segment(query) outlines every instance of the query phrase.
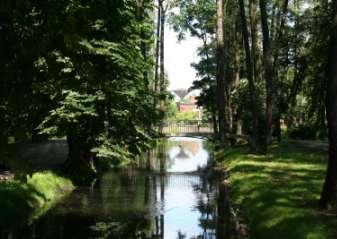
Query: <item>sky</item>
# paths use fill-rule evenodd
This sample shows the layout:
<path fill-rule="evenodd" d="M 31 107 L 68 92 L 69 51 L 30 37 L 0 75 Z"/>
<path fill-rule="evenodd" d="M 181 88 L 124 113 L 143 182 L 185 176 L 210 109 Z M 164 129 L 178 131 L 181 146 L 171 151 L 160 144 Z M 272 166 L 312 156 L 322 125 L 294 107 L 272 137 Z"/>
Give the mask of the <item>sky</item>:
<path fill-rule="evenodd" d="M 187 35 L 185 40 L 178 42 L 176 34 L 173 29 L 166 25 L 165 30 L 165 69 L 168 74 L 169 79 L 170 83 L 169 88 L 170 90 L 179 89 L 187 89 L 192 86 L 192 82 L 196 79 L 196 71 L 191 67 L 191 63 L 198 61 L 197 53 L 197 49 L 201 44 L 200 40 L 194 37 L 191 37 Z"/>

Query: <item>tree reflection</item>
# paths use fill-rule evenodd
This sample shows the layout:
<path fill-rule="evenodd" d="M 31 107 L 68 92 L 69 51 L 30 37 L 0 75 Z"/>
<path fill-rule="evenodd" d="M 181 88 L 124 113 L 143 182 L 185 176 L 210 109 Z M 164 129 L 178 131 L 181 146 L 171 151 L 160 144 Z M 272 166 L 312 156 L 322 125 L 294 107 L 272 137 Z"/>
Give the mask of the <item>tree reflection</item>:
<path fill-rule="evenodd" d="M 184 147 L 180 145 L 179 146 L 179 150 L 178 154 L 173 158 L 186 159 L 190 158 L 190 157 L 185 151 Z"/>
<path fill-rule="evenodd" d="M 22 234 L 26 238 L 107 238 L 162 239 L 167 238 L 172 239 L 176 238 L 181 239 L 224 239 L 224 210 L 223 200 L 217 200 L 223 192 L 219 185 L 217 178 L 212 178 L 201 172 L 187 173 L 165 172 L 174 162 L 169 156 L 168 152 L 170 148 L 179 145 L 179 141 L 159 144 L 155 150 L 149 152 L 140 160 L 141 170 L 131 167 L 125 170 L 108 172 L 87 187 L 78 190 L 51 213 L 30 225 L 8 234 L 0 234 L 4 239 L 9 235 L 13 238 L 22 238 Z M 187 224 L 191 223 L 195 226 L 185 231 L 184 224 L 179 224 L 174 221 L 176 217 L 184 219 Z M 193 153 L 191 157 L 186 160 L 193 160 Z M 197 144 L 201 145 L 200 141 L 192 143 Z M 192 144 L 184 144 L 188 145 L 191 149 Z M 190 201 L 180 202 L 185 199 Z"/>
<path fill-rule="evenodd" d="M 197 202 L 196 209 L 200 212 L 199 225 L 203 232 L 202 234 L 197 236 L 196 238 L 209 239 L 217 238 L 220 239 L 226 238 L 224 236 L 224 230 L 222 230 L 225 225 L 225 221 L 224 208 L 222 200 L 220 200 L 221 197 L 219 189 L 219 184 L 217 179 L 213 177 L 206 175 L 200 176 L 200 183 L 195 185 L 194 186 L 194 190 L 197 195 L 198 200 Z"/>

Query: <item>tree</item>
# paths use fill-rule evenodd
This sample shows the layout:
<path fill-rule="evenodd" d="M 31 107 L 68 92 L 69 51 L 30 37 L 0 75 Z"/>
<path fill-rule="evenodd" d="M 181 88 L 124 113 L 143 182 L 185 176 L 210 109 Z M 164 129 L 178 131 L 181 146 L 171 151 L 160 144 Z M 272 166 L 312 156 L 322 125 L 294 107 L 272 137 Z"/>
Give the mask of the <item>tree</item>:
<path fill-rule="evenodd" d="M 273 96 L 274 92 L 273 85 L 273 70 L 272 55 L 272 51 L 270 37 L 268 22 L 268 18 L 266 6 L 266 0 L 260 0 L 261 23 L 262 27 L 263 41 L 263 58 L 264 76 L 266 83 L 266 145 L 270 145 L 272 138 L 272 134 L 273 112 Z"/>
<path fill-rule="evenodd" d="M 254 79 L 254 75 L 253 66 L 250 47 L 249 44 L 249 37 L 246 18 L 245 13 L 244 1 L 243 0 L 239 0 L 240 11 L 241 21 L 241 27 L 243 35 L 244 40 L 244 44 L 246 56 L 246 65 L 247 75 L 249 87 L 249 94 L 251 105 L 251 112 L 253 120 L 252 125 L 253 131 L 252 129 L 251 142 L 251 148 L 253 151 L 257 150 L 256 146 L 257 142 L 258 124 L 257 108 L 256 103 L 257 103 L 256 98 L 256 93 Z M 253 48 L 253 43 L 252 46 Z"/>
<path fill-rule="evenodd" d="M 159 68 L 160 66 L 159 83 L 160 104 L 160 115 L 161 119 L 164 119 L 165 115 L 166 90 L 165 75 L 165 66 L 164 62 L 165 56 L 165 30 L 166 16 L 169 4 L 169 3 L 164 4 L 166 0 L 160 0 L 158 1 L 160 12 L 160 23 L 157 24 L 160 24 L 160 49 L 159 53 L 160 57 L 160 63 Z M 160 133 L 162 133 L 162 129 L 163 125 L 161 122 L 160 129 Z"/>
<path fill-rule="evenodd" d="M 274 48 L 273 61 L 273 68 L 275 83 L 275 88 L 274 92 L 276 97 L 276 107 L 277 111 L 275 117 L 275 135 L 276 135 L 279 142 L 281 141 L 281 115 L 282 101 L 280 89 L 281 85 L 281 80 L 279 77 L 279 55 L 282 48 L 282 43 L 284 32 L 285 25 L 286 21 L 286 17 L 288 10 L 288 5 L 289 1 L 288 0 L 284 0 L 281 11 L 280 9 L 279 12 L 278 17 L 279 21 L 278 26 L 276 33 L 275 32 L 276 37 L 274 40 L 275 50 Z"/>
<path fill-rule="evenodd" d="M 85 1 L 62 1 L 48 0 L 43 2 L 35 1 L 5 1 L 0 4 L 1 20 L 0 30 L 1 54 L 0 60 L 1 84 L 0 110 L 7 113 L 0 119 L 0 127 L 7 130 L 2 141 L 6 142 L 8 136 L 16 135 L 26 140 L 36 133 L 37 127 L 40 132 L 53 136 L 67 137 L 69 152 L 66 168 L 68 172 L 75 174 L 88 174 L 95 173 L 97 165 L 118 166 L 129 162 L 138 154 L 150 146 L 152 132 L 149 126 L 159 121 L 158 113 L 153 107 L 153 102 L 158 99 L 157 93 L 150 89 L 154 82 L 153 76 L 152 39 L 153 31 L 152 0 L 135 1 L 127 0 L 108 1 L 97 3 Z"/>
<path fill-rule="evenodd" d="M 329 156 L 327 172 L 320 201 L 320 205 L 323 207 L 327 207 L 332 204 L 336 204 L 337 200 L 337 99 L 336 95 L 337 89 L 337 1 L 334 0 L 331 5 L 331 23 L 329 45 L 329 53 L 327 69 L 326 75 L 327 79 L 327 93 L 326 106 L 328 126 L 329 134 L 328 132 L 329 140 Z"/>
<path fill-rule="evenodd" d="M 197 98 L 199 106 L 203 108 L 213 123 L 215 135 L 218 135 L 218 113 L 216 87 L 216 43 L 214 38 L 216 27 L 216 7 L 215 0 L 199 0 L 195 1 L 187 0 L 183 0 L 179 1 L 176 1 L 174 5 L 180 9 L 179 14 L 173 13 L 170 18 L 170 23 L 175 31 L 178 32 L 178 39 L 183 40 L 188 32 L 191 36 L 196 37 L 202 41 L 202 46 L 198 48 L 198 54 L 200 61 L 196 63 L 192 63 L 192 67 L 197 71 L 197 75 L 196 79 L 193 83 L 192 90 L 200 90 L 201 92 Z"/>
<path fill-rule="evenodd" d="M 256 82 L 260 82 L 262 78 L 261 75 L 261 70 L 260 51 L 258 45 L 258 39 L 259 41 L 258 34 L 258 29 L 257 8 L 257 0 L 249 0 L 249 13 L 250 19 L 251 39 L 251 49 L 252 61 L 254 68 L 253 67 L 255 83 Z"/>
<path fill-rule="evenodd" d="M 217 0 L 217 73 L 216 77 L 217 81 L 217 101 L 218 109 L 219 131 L 219 138 L 221 146 L 225 146 L 226 142 L 226 106 L 225 99 L 226 101 L 225 91 L 226 93 L 225 84 L 225 57 L 224 34 L 224 4 L 223 0 Z"/>
<path fill-rule="evenodd" d="M 158 0 L 157 12 L 156 33 L 156 38 L 155 57 L 155 66 L 154 91 L 157 92 L 158 92 L 159 79 L 159 63 L 160 43 L 161 25 L 160 20 L 161 22 L 161 9 L 160 4 L 161 0 Z M 156 107 L 157 103 L 158 102 L 154 102 L 154 106 Z"/>

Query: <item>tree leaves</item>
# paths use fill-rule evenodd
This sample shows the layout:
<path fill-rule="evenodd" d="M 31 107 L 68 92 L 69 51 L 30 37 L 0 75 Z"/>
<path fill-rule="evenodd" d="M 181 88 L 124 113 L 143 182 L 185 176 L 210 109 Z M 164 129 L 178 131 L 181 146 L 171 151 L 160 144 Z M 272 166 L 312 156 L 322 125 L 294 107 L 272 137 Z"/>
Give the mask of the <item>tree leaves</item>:
<path fill-rule="evenodd" d="M 7 80 L 14 79 L 9 88 L 14 89 L 22 86 L 24 82 L 18 72 L 29 72 L 25 79 L 30 84 L 27 89 L 23 88 L 25 93 L 30 100 L 25 108 L 17 106 L 20 110 L 20 117 L 24 117 L 33 128 L 26 127 L 26 131 L 30 134 L 37 126 L 41 133 L 61 137 L 71 134 L 82 151 L 94 153 L 99 158 L 112 160 L 115 165 L 129 162 L 144 149 L 148 147 L 151 140 L 150 126 L 158 120 L 157 113 L 152 104 L 157 95 L 151 91 L 153 62 L 151 51 L 153 40 L 152 1 L 146 0 L 141 4 L 130 0 L 111 0 L 103 1 L 67 0 L 61 1 L 47 0 L 42 2 L 30 1 L 19 1 L 6 5 L 6 18 L 1 24 L 1 43 L 10 43 L 8 51 L 2 58 L 1 72 L 14 72 L 3 77 Z M 8 94 L 0 98 L 0 107 L 14 115 L 16 109 L 7 103 L 12 96 Z M 38 40 L 35 52 L 29 53 L 18 51 L 23 44 L 25 48 L 33 40 Z M 22 59 L 27 59 L 31 62 L 27 69 L 23 71 Z M 18 58 L 13 64 L 8 60 L 12 54 Z M 25 36 L 20 36 L 20 26 L 25 26 Z M 8 116 L 5 121 L 0 121 L 0 126 L 4 129 Z M 21 18 L 30 20 L 24 23 Z M 10 37 L 16 41 L 10 42 Z M 17 72 L 11 70 L 17 67 Z M 144 50 L 147 56 L 145 60 Z"/>

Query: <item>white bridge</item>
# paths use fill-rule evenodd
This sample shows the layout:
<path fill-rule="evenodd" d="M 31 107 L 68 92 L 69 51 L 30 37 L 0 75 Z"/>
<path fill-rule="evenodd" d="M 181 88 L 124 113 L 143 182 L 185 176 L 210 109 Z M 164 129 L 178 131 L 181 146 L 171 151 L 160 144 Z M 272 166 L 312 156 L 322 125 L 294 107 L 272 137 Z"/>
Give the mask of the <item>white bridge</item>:
<path fill-rule="evenodd" d="M 183 121 L 166 121 L 162 123 L 161 127 L 158 127 L 158 133 L 159 131 L 162 135 L 169 136 L 187 136 L 185 137 L 194 136 L 209 137 L 213 136 L 214 131 L 213 129 L 213 125 L 212 123 L 199 120 L 191 120 L 185 121 L 187 120 Z"/>

